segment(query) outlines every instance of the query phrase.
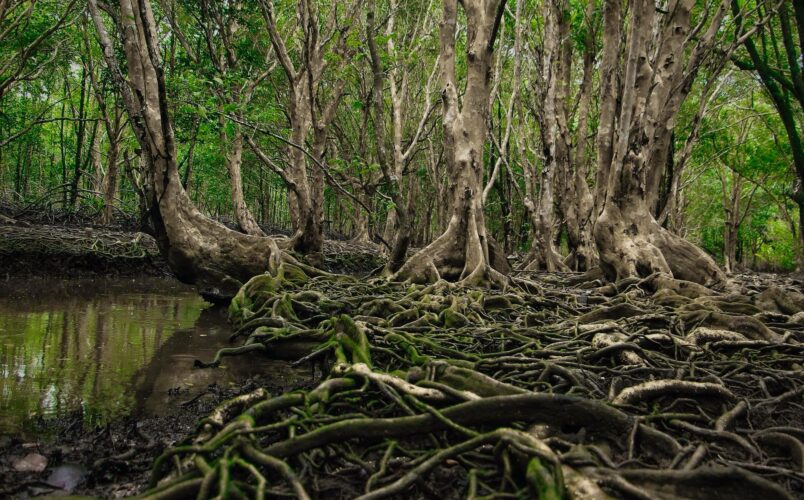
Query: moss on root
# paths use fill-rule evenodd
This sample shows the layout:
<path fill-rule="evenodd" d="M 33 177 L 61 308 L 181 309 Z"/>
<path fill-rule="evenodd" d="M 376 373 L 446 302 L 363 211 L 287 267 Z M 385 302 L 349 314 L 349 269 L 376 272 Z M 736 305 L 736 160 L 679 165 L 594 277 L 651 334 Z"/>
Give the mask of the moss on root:
<path fill-rule="evenodd" d="M 152 488 L 145 495 L 343 497 L 424 496 L 523 496 L 545 498 L 625 496 L 659 497 L 681 491 L 688 498 L 710 498 L 728 477 L 730 490 L 781 499 L 801 491 L 800 458 L 778 454 L 801 446 L 802 329 L 778 310 L 793 303 L 774 293 L 739 301 L 757 308 L 773 299 L 773 325 L 763 323 L 761 315 L 736 314 L 729 297 L 658 277 L 616 284 L 617 293 L 556 281 L 515 280 L 505 293 L 448 284 L 409 285 L 328 275 L 311 275 L 302 266 L 285 267 L 274 276 L 258 276 L 246 283 L 230 305 L 230 318 L 244 344 L 221 353 L 216 359 L 242 348 L 275 355 L 285 342 L 312 342 L 317 346 L 297 362 L 322 366 L 324 376 L 303 390 L 271 396 L 264 393 L 230 403 L 208 419 L 189 442 L 167 450 L 154 469 Z M 705 301 L 706 309 L 688 310 L 694 301 Z"/>

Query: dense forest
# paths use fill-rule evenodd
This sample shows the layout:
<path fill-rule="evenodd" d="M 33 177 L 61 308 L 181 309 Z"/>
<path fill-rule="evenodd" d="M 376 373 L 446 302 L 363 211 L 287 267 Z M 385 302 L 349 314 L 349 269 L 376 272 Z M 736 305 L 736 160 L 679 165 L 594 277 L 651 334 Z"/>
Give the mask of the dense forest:
<path fill-rule="evenodd" d="M 232 345 L 197 363 L 197 371 L 285 356 L 313 369 L 313 382 L 277 391 L 265 387 L 228 394 L 182 442 L 131 444 L 130 455 L 99 458 L 83 480 L 89 494 L 111 495 L 109 464 L 137 457 L 153 466 L 128 493 L 167 497 L 380 497 L 699 498 L 784 498 L 802 494 L 804 319 L 804 3 L 794 0 L 86 0 L 0 0 L 0 270 L 3 274 L 58 273 L 77 264 L 111 276 L 136 274 L 144 257 L 228 313 Z M 17 467 L 7 478 L 17 495 L 26 488 Z"/>

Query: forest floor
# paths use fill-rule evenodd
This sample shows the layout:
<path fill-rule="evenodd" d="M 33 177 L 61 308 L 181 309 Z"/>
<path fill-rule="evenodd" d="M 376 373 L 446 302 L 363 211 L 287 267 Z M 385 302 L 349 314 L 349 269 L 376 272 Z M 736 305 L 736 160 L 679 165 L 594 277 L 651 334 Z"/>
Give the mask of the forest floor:
<path fill-rule="evenodd" d="M 732 276 L 732 291 L 713 292 L 658 276 L 609 284 L 576 274 L 518 274 L 506 291 L 489 291 L 439 283 L 431 286 L 391 284 L 383 280 L 324 274 L 315 278 L 287 265 L 276 278 L 261 275 L 247 284 L 230 307 L 235 339 L 221 357 L 254 350 L 272 357 L 307 344 L 309 354 L 298 361 L 320 375 L 304 387 L 277 387 L 271 380 L 251 379 L 234 389 L 214 387 L 176 416 L 116 422 L 102 428 L 84 429 L 80 415 L 40 423 L 44 439 L 35 442 L 9 438 L 0 441 L 0 496 L 24 496 L 62 491 L 53 486 L 64 483 L 73 494 L 108 497 L 143 493 L 178 497 L 233 492 L 252 497 L 260 493 L 276 496 L 309 495 L 315 498 L 352 498 L 361 494 L 446 498 L 487 495 L 601 498 L 605 495 L 636 498 L 788 498 L 804 496 L 804 361 L 804 276 L 745 273 Z M 363 274 L 377 266 L 377 251 L 329 241 L 327 266 L 332 273 Z M 199 360 L 199 366 L 217 366 L 218 360 Z M 49 458 L 46 470 L 38 456 Z"/>
<path fill-rule="evenodd" d="M 0 277 L 90 277 L 99 276 L 130 277 L 147 276 L 168 277 L 173 275 L 159 252 L 156 241 L 149 235 L 138 230 L 136 221 L 129 217 L 119 217 L 109 225 L 97 224 L 97 215 L 89 213 L 68 213 L 58 210 L 35 211 L 0 203 Z M 368 243 L 354 243 L 332 233 L 325 241 L 325 261 L 322 268 L 331 272 L 354 274 L 366 274 L 383 265 L 378 246 Z M 267 233 L 278 234 L 277 228 L 263 227 Z M 233 228 L 229 221 L 220 221 Z"/>
<path fill-rule="evenodd" d="M 83 413 L 79 412 L 60 418 L 38 419 L 30 424 L 27 436 L 0 436 L 0 498 L 26 498 L 31 496 L 72 494 L 103 498 L 130 496 L 142 491 L 147 484 L 153 461 L 168 447 L 180 442 L 193 433 L 198 422 L 222 402 L 262 386 L 277 392 L 296 388 L 278 387 L 274 381 L 260 376 L 243 380 L 233 386 L 212 385 L 199 395 L 192 397 L 177 387 L 171 397 L 179 401 L 182 411 L 176 414 L 143 418 L 127 418 L 98 426 L 86 426 Z"/>

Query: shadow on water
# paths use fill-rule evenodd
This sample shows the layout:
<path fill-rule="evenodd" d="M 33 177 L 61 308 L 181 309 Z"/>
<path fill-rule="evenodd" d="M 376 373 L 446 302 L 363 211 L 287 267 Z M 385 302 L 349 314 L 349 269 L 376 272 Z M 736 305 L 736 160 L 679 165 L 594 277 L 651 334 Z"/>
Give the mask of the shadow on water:
<path fill-rule="evenodd" d="M 147 278 L 127 279 L 6 280 L 0 282 L 0 434 L 23 432 L 32 417 L 57 417 L 80 412 L 87 424 L 101 423 L 126 415 L 146 416 L 167 414 L 179 410 L 179 403 L 204 392 L 209 384 L 232 384 L 259 373 L 276 379 L 277 385 L 285 385 L 304 376 L 286 363 L 245 356 L 230 360 L 223 370 L 198 370 L 192 368 L 194 358 L 210 359 L 219 347 L 226 346 L 230 331 L 223 309 L 212 309 L 190 288 L 169 280 Z"/>

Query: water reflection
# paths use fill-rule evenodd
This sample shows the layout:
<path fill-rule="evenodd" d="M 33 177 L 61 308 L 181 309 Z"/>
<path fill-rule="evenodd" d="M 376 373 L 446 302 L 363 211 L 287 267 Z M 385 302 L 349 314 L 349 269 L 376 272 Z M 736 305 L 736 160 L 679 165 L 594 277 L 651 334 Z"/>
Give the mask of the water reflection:
<path fill-rule="evenodd" d="M 171 410 L 168 389 L 179 387 L 191 391 L 214 381 L 224 383 L 257 371 L 259 362 L 248 358 L 241 359 L 228 370 L 192 370 L 192 362 L 196 357 L 207 358 L 226 342 L 229 332 L 223 312 L 204 310 L 207 306 L 192 289 L 161 279 L 0 280 L 0 434 L 21 431 L 26 419 L 36 415 L 58 416 L 80 410 L 89 424 L 130 413 L 160 414 Z M 292 373 L 285 366 L 271 366 L 281 379 Z"/>

